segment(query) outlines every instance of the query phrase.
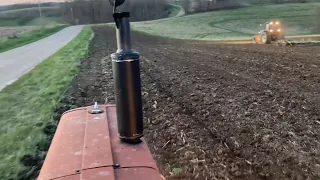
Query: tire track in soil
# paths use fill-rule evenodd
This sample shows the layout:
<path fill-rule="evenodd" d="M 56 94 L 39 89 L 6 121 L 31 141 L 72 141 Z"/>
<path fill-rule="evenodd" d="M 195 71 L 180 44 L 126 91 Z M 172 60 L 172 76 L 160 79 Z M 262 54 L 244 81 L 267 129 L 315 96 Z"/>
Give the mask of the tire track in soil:
<path fill-rule="evenodd" d="M 320 88 L 320 77 L 316 75 L 320 73 L 319 67 L 320 65 L 320 55 L 317 62 L 311 65 L 303 62 L 304 58 L 300 57 L 298 62 L 293 63 L 290 61 L 291 64 L 285 63 L 285 60 L 290 59 L 290 55 L 278 55 L 282 57 L 279 62 L 273 63 L 271 59 L 276 58 L 276 53 L 264 55 L 262 63 L 257 56 L 258 54 L 254 55 L 249 52 L 242 49 L 240 51 L 234 48 L 227 52 L 222 53 L 208 52 L 208 50 L 198 49 L 190 49 L 184 52 L 188 57 L 188 54 L 201 54 L 204 56 L 209 57 L 214 55 L 214 64 L 211 58 L 201 59 L 201 63 L 204 63 L 213 69 L 226 70 L 232 74 L 251 81 L 262 84 L 267 87 L 272 87 L 282 91 L 286 90 L 291 92 L 295 91 L 299 91 L 299 95 L 303 91 L 307 93 L 313 90 L 316 94 L 308 101 L 316 101 L 319 94 L 316 90 Z M 171 51 L 184 51 L 184 46 Z M 301 74 L 297 76 L 298 72 Z M 235 55 L 234 52 L 238 52 Z M 300 83 L 296 83 L 298 80 Z"/>
<path fill-rule="evenodd" d="M 212 45 L 201 42 L 173 40 L 133 33 L 134 47 L 142 53 L 141 64 L 142 87 L 145 128 L 145 137 L 162 173 L 171 179 L 311 179 L 316 179 L 317 175 L 316 164 L 320 164 L 319 153 L 319 124 L 314 123 L 316 119 L 320 122 L 318 108 L 320 103 L 316 101 L 302 109 L 308 100 L 315 96 L 314 92 L 318 86 L 303 90 L 299 88 L 292 90 L 290 80 L 281 79 L 285 90 L 281 89 L 280 83 L 271 78 L 269 80 L 270 84 L 263 83 L 267 76 L 260 76 L 259 71 L 263 70 L 284 77 L 291 75 L 285 71 L 281 74 L 278 66 L 272 71 L 261 64 L 259 57 L 268 56 L 270 52 L 274 51 L 282 57 L 287 56 L 283 64 L 294 67 L 293 63 L 297 62 L 305 64 L 306 70 L 311 68 L 307 62 L 315 63 L 317 55 L 314 51 L 318 48 L 307 49 L 308 54 L 300 52 L 304 49 L 289 53 L 290 49 L 282 49 L 258 47 L 236 46 Z M 114 28 L 94 28 L 95 37 L 90 48 L 90 55 L 82 64 L 80 73 L 75 79 L 69 92 L 71 98 L 64 101 L 68 108 L 72 104 L 76 106 L 92 105 L 96 100 L 100 103 L 114 102 L 112 73 L 110 53 L 116 50 Z M 241 62 L 236 62 L 230 55 L 230 50 L 235 57 L 244 53 L 257 58 L 257 64 L 249 62 L 246 56 Z M 180 177 L 173 178 L 169 175 L 173 168 L 182 168 L 184 172 Z M 255 66 L 251 71 L 245 71 L 245 67 Z M 270 64 L 281 61 L 276 59 L 270 59 Z M 312 95 L 298 96 L 305 91 Z M 235 71 L 241 71 L 241 76 L 231 73 Z M 219 54 L 209 54 L 212 49 Z M 207 53 L 201 57 L 201 52 Z M 297 87 L 302 85 L 297 81 Z M 293 56 L 298 53 L 298 58 Z M 297 77 L 297 73 L 292 76 Z"/>
<path fill-rule="evenodd" d="M 243 153 L 235 143 L 233 137 L 229 137 L 220 132 L 223 131 L 230 131 L 228 128 L 219 132 L 207 130 L 209 136 L 214 139 L 218 139 L 219 141 L 213 144 L 221 144 L 226 147 L 221 146 L 217 149 L 214 150 L 219 153 L 223 152 L 229 152 L 225 156 L 227 163 L 225 164 L 230 164 L 230 162 L 235 162 L 230 165 L 232 167 L 227 166 L 228 169 L 232 169 L 231 171 L 231 175 L 226 174 L 223 176 L 219 176 L 222 177 L 226 176 L 229 177 L 233 175 L 239 178 L 242 176 L 246 176 L 248 179 L 248 173 L 243 174 L 240 172 L 254 171 L 261 171 L 259 165 L 255 165 L 258 167 L 252 167 L 248 166 L 248 162 L 244 156 L 249 156 L 240 154 Z M 215 128 L 206 123 L 201 122 L 201 120 L 207 120 L 214 119 L 216 120 L 224 117 L 214 116 L 209 119 L 205 118 L 201 113 L 195 111 L 193 106 L 188 106 L 189 102 L 185 100 L 189 97 L 184 97 L 181 93 L 182 99 L 179 95 L 175 96 L 165 89 L 172 89 L 170 84 L 165 83 L 171 80 L 161 77 L 165 80 L 160 80 L 156 78 L 152 81 L 157 82 L 159 90 L 163 92 L 173 99 L 175 99 L 180 107 L 183 109 L 183 113 L 190 117 L 196 122 L 200 124 L 202 128 Z M 262 175 L 258 173 L 254 174 L 251 172 L 250 179 L 258 179 L 264 176 L 269 176 L 262 174 Z M 149 74 L 158 74 L 158 76 L 164 76 L 163 74 L 155 70 L 157 68 L 148 64 L 148 68 L 152 69 L 155 71 Z M 218 157 L 222 155 L 212 154 L 208 153 L 208 157 Z M 199 99 L 203 99 L 193 94 L 192 100 Z M 186 91 L 186 90 L 182 93 L 189 94 L 195 91 Z M 218 114 L 222 111 L 218 108 L 214 108 L 218 110 Z M 218 137 L 217 134 L 222 134 L 222 137 Z M 197 119 L 196 117 L 200 117 L 202 119 Z M 223 159 L 218 161 L 223 162 Z M 217 172 L 217 167 L 212 167 L 215 168 Z M 274 168 L 273 172 L 277 171 Z M 243 162 L 239 163 L 239 161 L 240 160 Z M 225 124 L 224 126 L 229 126 Z M 209 178 L 216 177 L 214 176 Z M 237 163 L 237 165 L 234 164 Z"/>
<path fill-rule="evenodd" d="M 226 65 L 224 69 L 222 68 L 211 67 L 214 68 L 212 69 L 206 70 L 205 71 L 203 67 L 196 67 L 196 64 L 191 64 L 189 65 L 188 62 L 184 61 L 184 65 L 192 66 L 193 66 L 193 68 L 199 72 L 200 71 L 206 72 L 209 73 L 212 71 L 216 71 L 214 72 L 221 71 L 218 73 L 222 73 L 223 69 L 226 73 L 225 77 L 229 76 L 231 75 L 227 72 L 233 72 L 227 67 Z M 293 93 L 289 91 L 284 91 L 280 88 L 274 88 L 270 85 L 262 83 L 261 85 L 256 85 L 256 86 L 260 86 L 260 88 L 267 89 L 271 89 L 272 91 L 279 92 L 279 91 L 284 94 L 289 92 L 290 93 L 292 94 L 287 97 L 290 97 L 295 96 L 299 97 L 295 92 Z M 179 66 L 179 63 L 181 64 L 183 64 L 180 62 L 177 63 L 173 63 L 164 65 L 164 66 L 169 67 L 175 67 Z M 241 78 L 246 80 L 248 81 L 248 80 L 250 76 L 246 75 L 242 75 L 239 79 L 238 76 L 237 79 L 241 80 Z M 265 92 L 261 94 L 260 91 L 258 94 L 254 94 L 251 96 L 264 96 L 269 95 L 265 93 Z M 246 82 L 247 86 L 255 86 L 256 81 L 254 83 Z M 168 54 L 174 55 L 172 51 Z M 210 66 L 212 65 L 206 64 L 206 66 Z M 237 77 L 232 73 L 231 74 L 235 76 L 234 78 L 236 78 Z M 203 83 L 210 83 L 210 81 L 206 82 Z M 202 79 L 200 78 L 198 78 L 198 81 Z M 170 81 L 171 81 L 171 79 L 167 79 Z M 235 96 L 236 96 L 236 94 L 232 95 Z M 253 80 L 255 79 L 251 79 L 251 81 Z M 265 98 L 269 98 L 268 96 Z M 269 106 L 268 104 L 265 106 Z M 166 57 L 169 58 L 171 57 Z M 233 91 L 236 92 L 238 91 Z M 229 84 L 228 86 L 230 86 Z M 255 90 L 254 88 L 253 90 Z M 173 73 L 174 75 L 174 72 Z"/>
<path fill-rule="evenodd" d="M 162 74 L 155 69 L 157 67 L 151 66 L 154 72 L 150 72 L 146 67 L 150 68 L 150 64 L 146 63 L 145 68 L 142 64 L 142 72 L 146 74 L 143 81 L 146 80 L 145 85 L 153 82 L 156 89 L 161 95 L 153 99 L 167 99 L 167 102 L 162 102 L 162 106 L 159 106 L 160 109 L 169 104 L 173 105 L 169 105 L 176 108 L 177 112 L 174 112 L 176 115 L 183 114 L 183 118 L 172 117 L 171 121 L 181 121 L 185 124 L 187 124 L 186 128 L 192 128 L 200 130 L 203 130 L 202 133 L 194 137 L 189 137 L 192 139 L 194 138 L 202 140 L 206 140 L 208 144 L 214 145 L 218 147 L 213 151 L 211 147 L 206 147 L 202 144 L 195 141 L 193 145 L 196 148 L 188 148 L 190 149 L 184 153 L 187 154 L 190 152 L 194 153 L 197 152 L 197 148 L 201 147 L 204 152 L 205 156 L 204 157 L 201 156 L 201 152 L 188 162 L 188 158 L 179 157 L 179 161 L 190 163 L 197 163 L 196 159 L 202 157 L 201 163 L 196 165 L 198 168 L 188 172 L 189 169 L 183 169 L 189 173 L 196 174 L 192 177 L 188 177 L 191 179 L 202 179 L 206 178 L 211 179 L 233 177 L 231 176 L 240 177 L 245 175 L 253 179 L 258 179 L 259 175 L 255 174 L 251 174 L 245 173 L 251 169 L 239 155 L 239 151 L 238 151 L 233 148 L 229 148 L 234 145 L 229 141 L 233 139 L 230 139 L 219 136 L 217 132 L 209 128 L 206 123 L 203 123 L 201 117 L 199 119 L 199 114 L 195 112 L 193 107 L 182 101 L 170 92 L 170 85 L 159 79 L 153 76 L 156 74 Z M 224 165 L 224 161 L 233 162 L 230 166 Z M 218 158 L 222 153 L 226 156 L 221 159 Z M 213 173 L 208 170 L 213 168 L 217 173 Z M 173 125 L 181 122 L 171 122 L 171 126 L 175 126 Z M 213 163 L 213 161 L 217 161 L 221 163 L 217 164 Z M 234 159 L 238 161 L 241 160 L 242 162 L 234 162 Z M 147 111 L 148 117 L 150 117 L 150 115 Z M 199 177 L 198 174 L 204 174 Z M 227 168 L 231 168 L 228 172 Z M 216 156 L 217 158 L 211 158 Z M 168 159 L 169 162 L 172 160 Z M 162 129 L 165 131 L 167 129 Z M 160 154 L 162 152 L 157 152 Z M 171 167 L 173 163 L 171 162 Z M 175 151 L 174 149 L 171 151 Z M 179 165 L 176 167 L 180 167 Z M 244 174 L 241 172 L 245 172 Z"/>

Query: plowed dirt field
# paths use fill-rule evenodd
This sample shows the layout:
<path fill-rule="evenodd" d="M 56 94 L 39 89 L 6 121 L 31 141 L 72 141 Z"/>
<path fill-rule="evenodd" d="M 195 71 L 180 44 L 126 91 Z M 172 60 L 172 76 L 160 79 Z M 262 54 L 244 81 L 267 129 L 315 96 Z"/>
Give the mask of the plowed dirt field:
<path fill-rule="evenodd" d="M 279 47 L 271 45 L 226 45 L 197 41 L 174 40 L 151 36 L 133 32 L 133 47 L 141 53 L 141 73 L 143 89 L 143 94 L 145 129 L 145 136 L 156 161 L 163 174 L 169 179 L 247 179 L 251 180 L 268 179 L 277 180 L 294 179 L 299 180 L 320 178 L 320 47 Z M 100 27 L 94 28 L 95 37 L 90 47 L 89 57 L 83 61 L 79 75 L 74 80 L 68 98 L 64 99 L 65 106 L 60 109 L 61 113 L 71 107 L 92 105 L 96 101 L 100 103 L 114 103 L 114 94 L 110 54 L 116 50 L 115 30 L 111 28 Z M 184 172 L 178 177 L 173 177 L 172 168 L 181 168 Z"/>

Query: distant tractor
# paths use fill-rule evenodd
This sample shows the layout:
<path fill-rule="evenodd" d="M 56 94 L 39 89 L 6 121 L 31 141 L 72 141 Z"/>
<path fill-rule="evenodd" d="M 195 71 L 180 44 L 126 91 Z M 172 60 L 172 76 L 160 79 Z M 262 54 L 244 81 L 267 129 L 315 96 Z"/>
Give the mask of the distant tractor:
<path fill-rule="evenodd" d="M 265 23 L 265 29 L 260 31 L 258 34 L 253 37 L 253 42 L 257 44 L 270 44 L 279 40 L 284 40 L 285 38 L 285 37 L 282 26 L 279 21 L 273 22 L 272 21 L 270 22 Z"/>

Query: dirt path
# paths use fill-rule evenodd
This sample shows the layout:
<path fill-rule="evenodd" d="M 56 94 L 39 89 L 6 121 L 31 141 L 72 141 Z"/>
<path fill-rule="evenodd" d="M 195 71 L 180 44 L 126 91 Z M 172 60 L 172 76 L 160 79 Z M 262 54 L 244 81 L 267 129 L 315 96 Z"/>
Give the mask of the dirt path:
<path fill-rule="evenodd" d="M 320 47 L 283 47 L 247 45 L 218 45 L 210 43 L 193 41 L 172 40 L 133 33 L 134 47 L 142 54 L 141 65 L 143 92 L 145 127 L 146 138 L 162 172 L 168 179 L 276 179 L 318 179 L 320 175 L 320 131 Z M 111 63 L 109 56 L 116 48 L 114 41 L 114 30 L 100 27 L 95 29 L 96 34 L 90 49 L 89 58 L 82 63 L 80 74 L 74 79 L 69 98 L 64 100 L 66 105 L 61 111 L 68 109 L 72 105 L 78 106 L 91 105 L 96 101 L 100 103 L 114 103 Z M 181 168 L 184 173 L 178 178 L 170 177 L 173 168 Z"/>

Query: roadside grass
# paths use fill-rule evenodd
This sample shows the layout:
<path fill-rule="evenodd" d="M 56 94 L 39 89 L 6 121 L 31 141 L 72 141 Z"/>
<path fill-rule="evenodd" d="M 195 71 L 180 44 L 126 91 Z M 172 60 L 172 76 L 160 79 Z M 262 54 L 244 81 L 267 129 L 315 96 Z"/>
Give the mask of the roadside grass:
<path fill-rule="evenodd" d="M 64 94 L 77 72 L 82 59 L 87 55 L 89 43 L 93 33 L 90 27 L 85 27 L 77 37 L 66 46 L 49 58 L 38 65 L 31 71 L 14 83 L 3 89 L 0 93 L 0 139 L 1 143 L 0 148 L 0 169 L 1 179 L 22 180 L 36 179 L 38 171 L 41 167 L 47 151 L 56 126 L 56 121 L 54 114 L 55 108 L 59 105 L 58 103 Z"/>
<path fill-rule="evenodd" d="M 250 38 L 260 30 L 263 29 L 259 25 L 271 20 L 279 20 L 283 24 L 286 35 L 304 35 L 317 33 L 315 28 L 318 18 L 315 16 L 317 7 L 320 7 L 320 3 L 306 3 L 304 4 L 301 3 L 297 4 L 284 4 L 278 5 L 252 6 L 229 10 L 224 10 L 172 18 L 167 20 L 151 22 L 138 22 L 132 23 L 132 29 L 145 32 L 149 34 L 164 36 L 173 38 L 184 39 L 220 40 L 229 40 L 246 39 Z"/>
<path fill-rule="evenodd" d="M 61 26 L 56 26 L 52 28 L 35 30 L 27 33 L 22 34 L 17 37 L 13 39 L 0 39 L 0 53 L 3 52 L 31 43 L 39 40 L 49 36 L 67 27 L 67 25 L 59 25 Z"/>

